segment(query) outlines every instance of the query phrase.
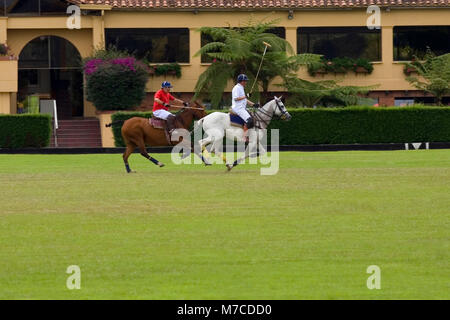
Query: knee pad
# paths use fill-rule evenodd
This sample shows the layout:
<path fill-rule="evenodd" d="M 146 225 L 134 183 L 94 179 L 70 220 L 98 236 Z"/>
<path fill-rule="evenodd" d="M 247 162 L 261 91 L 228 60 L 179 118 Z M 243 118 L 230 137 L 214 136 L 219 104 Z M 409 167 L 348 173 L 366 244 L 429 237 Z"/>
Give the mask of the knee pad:
<path fill-rule="evenodd" d="M 251 117 L 246 121 L 246 125 L 248 129 L 250 129 L 254 127 L 254 122 L 252 117 Z"/>

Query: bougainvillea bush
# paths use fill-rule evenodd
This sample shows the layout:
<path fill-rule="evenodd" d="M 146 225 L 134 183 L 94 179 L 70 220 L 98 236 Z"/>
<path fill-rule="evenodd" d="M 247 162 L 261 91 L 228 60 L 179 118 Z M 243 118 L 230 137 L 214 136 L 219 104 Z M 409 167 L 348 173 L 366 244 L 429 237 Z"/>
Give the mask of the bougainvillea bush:
<path fill-rule="evenodd" d="M 84 64 L 84 71 L 86 78 L 86 84 L 87 100 L 92 102 L 98 110 L 125 110 L 132 109 L 140 105 L 144 98 L 146 93 L 145 88 L 149 75 L 147 66 L 133 57 L 127 56 L 126 57 L 102 58 L 95 58 L 87 59 Z"/>

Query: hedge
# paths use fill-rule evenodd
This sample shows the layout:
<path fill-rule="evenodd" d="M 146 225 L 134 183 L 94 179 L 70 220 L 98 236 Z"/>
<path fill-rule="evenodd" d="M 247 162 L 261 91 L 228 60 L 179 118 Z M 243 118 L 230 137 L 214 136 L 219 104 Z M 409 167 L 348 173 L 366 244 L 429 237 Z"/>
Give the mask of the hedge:
<path fill-rule="evenodd" d="M 450 142 L 450 108 L 441 107 L 390 107 L 386 108 L 374 107 L 348 107 L 344 108 L 306 109 L 289 110 L 292 116 L 292 120 L 288 122 L 276 120 L 271 123 L 270 128 L 280 128 L 280 145 L 293 145 L 302 144 L 306 145 L 323 144 L 348 144 L 383 143 L 430 142 Z"/>
<path fill-rule="evenodd" d="M 49 145 L 51 134 L 51 115 L 25 114 L 27 115 L 0 115 L 0 148 L 6 148 L 45 147 Z"/>
<path fill-rule="evenodd" d="M 391 107 L 387 108 L 377 107 L 347 107 L 345 108 L 295 109 L 288 109 L 293 118 L 287 122 L 275 118 L 268 129 L 280 128 L 280 145 L 346 144 L 426 142 L 450 142 L 450 108 L 442 107 Z M 152 112 L 119 112 L 112 115 L 112 121 L 125 120 L 135 116 L 148 118 L 152 116 Z M 117 123 L 112 127 L 117 146 L 123 146 L 123 141 L 121 135 L 121 123 Z M 267 142 L 270 143 L 270 136 Z"/>
<path fill-rule="evenodd" d="M 122 137 L 121 131 L 122 125 L 124 121 L 133 117 L 137 117 L 150 118 L 152 117 L 152 112 L 119 112 L 112 114 L 111 118 L 113 122 L 118 122 L 113 124 L 112 128 L 116 147 L 123 147 L 126 145 L 125 144 Z"/>

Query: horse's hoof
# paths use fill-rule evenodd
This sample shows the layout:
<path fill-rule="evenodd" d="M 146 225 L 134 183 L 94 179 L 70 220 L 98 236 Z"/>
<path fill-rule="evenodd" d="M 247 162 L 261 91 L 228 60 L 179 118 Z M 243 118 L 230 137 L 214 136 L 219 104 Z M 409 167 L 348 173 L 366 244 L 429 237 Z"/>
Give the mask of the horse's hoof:
<path fill-rule="evenodd" d="M 161 166 L 161 168 L 165 166 L 164 164 L 159 162 L 158 164 L 160 168 Z"/>
<path fill-rule="evenodd" d="M 231 165 L 227 164 L 226 166 L 227 168 L 227 172 L 229 172 L 233 169 L 233 165 Z"/>

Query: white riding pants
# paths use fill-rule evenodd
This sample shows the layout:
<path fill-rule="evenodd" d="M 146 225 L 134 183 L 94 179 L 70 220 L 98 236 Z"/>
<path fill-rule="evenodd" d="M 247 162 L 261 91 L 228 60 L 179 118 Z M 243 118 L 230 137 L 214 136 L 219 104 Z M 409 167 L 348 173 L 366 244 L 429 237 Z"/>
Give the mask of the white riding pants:
<path fill-rule="evenodd" d="M 172 112 L 171 114 L 170 112 L 163 109 L 160 109 L 153 112 L 153 114 L 154 116 L 162 119 L 167 120 L 168 117 L 172 116 Z"/>
<path fill-rule="evenodd" d="M 247 122 L 251 117 L 249 113 L 247 111 L 245 107 L 246 106 L 237 106 L 232 108 L 233 112 L 234 112 L 240 116 L 243 120 Z"/>

